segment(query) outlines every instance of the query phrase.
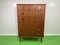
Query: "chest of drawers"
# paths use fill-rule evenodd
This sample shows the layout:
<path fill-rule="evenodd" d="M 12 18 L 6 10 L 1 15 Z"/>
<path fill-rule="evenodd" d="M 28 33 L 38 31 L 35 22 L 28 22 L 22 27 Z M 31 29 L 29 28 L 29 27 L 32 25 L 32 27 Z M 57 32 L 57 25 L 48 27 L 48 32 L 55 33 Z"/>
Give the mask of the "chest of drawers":
<path fill-rule="evenodd" d="M 33 38 L 37 37 L 41 37 L 41 42 L 44 35 L 44 27 L 45 13 L 45 4 L 17 4 L 17 11 L 18 25 L 18 35 L 20 39 L 21 42 L 21 38 L 26 37 L 31 38 L 29 37 Z"/>

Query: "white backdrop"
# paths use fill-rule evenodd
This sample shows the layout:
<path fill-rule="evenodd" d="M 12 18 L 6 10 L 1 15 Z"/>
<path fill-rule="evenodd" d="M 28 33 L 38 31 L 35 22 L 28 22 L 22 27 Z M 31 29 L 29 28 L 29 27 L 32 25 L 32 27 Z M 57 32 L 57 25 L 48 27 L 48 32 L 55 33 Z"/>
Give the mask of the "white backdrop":
<path fill-rule="evenodd" d="M 60 1 L 58 0 L 0 0 L 0 35 L 17 35 L 18 33 L 17 20 L 17 15 L 16 8 L 16 4 L 46 4 L 46 13 L 45 16 L 46 14 L 45 19 L 45 27 L 44 34 L 47 35 L 60 35 Z"/>

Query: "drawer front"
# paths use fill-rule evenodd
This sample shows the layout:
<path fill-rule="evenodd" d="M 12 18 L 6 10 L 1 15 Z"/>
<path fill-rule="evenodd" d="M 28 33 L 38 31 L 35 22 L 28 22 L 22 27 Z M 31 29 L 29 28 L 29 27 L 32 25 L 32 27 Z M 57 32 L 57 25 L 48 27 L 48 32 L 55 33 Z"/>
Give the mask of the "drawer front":
<path fill-rule="evenodd" d="M 42 4 L 31 4 L 33 5 L 29 4 L 21 4 L 23 5 L 18 4 L 17 6 L 17 10 L 18 24 L 18 32 L 20 36 L 24 36 L 28 37 L 35 36 L 42 36 L 44 33 L 44 24 L 45 10 L 45 5 L 44 4 L 40 5 Z"/>
<path fill-rule="evenodd" d="M 20 36 L 27 37 L 31 37 L 38 36 L 38 37 L 42 34 L 40 33 L 42 32 L 38 31 L 34 30 L 36 31 L 22 31 L 20 32 Z"/>

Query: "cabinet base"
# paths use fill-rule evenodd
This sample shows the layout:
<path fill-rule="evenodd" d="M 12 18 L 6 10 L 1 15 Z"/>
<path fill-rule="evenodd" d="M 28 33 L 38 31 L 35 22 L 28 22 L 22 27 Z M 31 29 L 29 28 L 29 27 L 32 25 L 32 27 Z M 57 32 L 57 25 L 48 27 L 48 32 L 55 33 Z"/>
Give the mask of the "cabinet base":
<path fill-rule="evenodd" d="M 40 38 L 41 44 L 42 42 L 43 37 L 40 37 L 38 38 L 39 41 L 39 38 Z M 19 37 L 20 43 L 22 41 L 22 37 Z"/>

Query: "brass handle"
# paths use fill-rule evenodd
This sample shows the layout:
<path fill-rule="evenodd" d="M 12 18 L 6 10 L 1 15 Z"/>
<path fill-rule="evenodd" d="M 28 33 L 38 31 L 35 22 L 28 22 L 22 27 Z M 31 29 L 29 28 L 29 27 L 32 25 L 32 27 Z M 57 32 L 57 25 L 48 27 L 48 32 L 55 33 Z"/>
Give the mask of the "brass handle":
<path fill-rule="evenodd" d="M 20 13 L 23 15 L 24 15 L 24 13 Z"/>

